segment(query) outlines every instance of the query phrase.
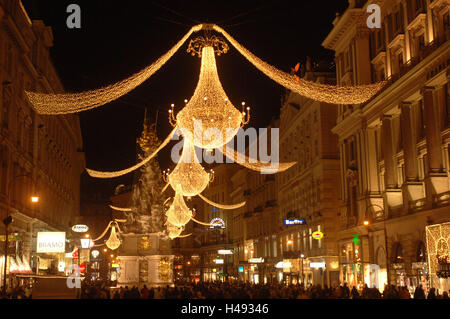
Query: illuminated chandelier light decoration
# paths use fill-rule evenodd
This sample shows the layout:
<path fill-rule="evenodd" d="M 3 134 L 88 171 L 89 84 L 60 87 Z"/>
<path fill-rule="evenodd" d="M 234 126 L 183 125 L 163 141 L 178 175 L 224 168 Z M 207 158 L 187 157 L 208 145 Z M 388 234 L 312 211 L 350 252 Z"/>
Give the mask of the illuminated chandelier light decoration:
<path fill-rule="evenodd" d="M 221 33 L 244 57 L 258 69 L 274 81 L 288 89 L 310 99 L 333 104 L 357 104 L 366 102 L 382 89 L 388 81 L 382 81 L 377 83 L 364 85 L 352 86 L 336 86 L 318 83 L 295 78 L 293 75 L 282 71 L 265 62 L 256 56 L 240 44 L 223 29 L 215 24 L 213 25 L 205 25 L 204 28 L 211 28 L 215 31 Z"/>
<path fill-rule="evenodd" d="M 211 149 L 219 147 L 229 142 L 237 133 L 240 127 L 248 123 L 250 118 L 249 109 L 239 112 L 229 100 L 222 86 L 218 76 L 215 55 L 215 50 L 218 54 L 225 53 L 228 49 L 226 43 L 216 37 L 208 38 L 199 37 L 191 41 L 188 50 L 193 55 L 198 54 L 201 59 L 201 66 L 199 80 L 193 95 L 189 101 L 185 100 L 186 106 L 175 117 L 172 103 L 172 108 L 169 112 L 169 121 L 171 125 L 176 126 L 181 129 L 185 138 L 191 140 L 195 146 L 202 148 Z"/>
<path fill-rule="evenodd" d="M 113 178 L 121 176 L 129 173 L 132 172 L 146 164 L 163 148 L 170 143 L 171 140 L 173 136 L 177 129 L 175 128 L 161 144 L 156 150 L 143 160 L 139 163 L 129 168 L 122 170 L 109 172 L 92 170 L 86 168 L 86 170 L 90 176 L 97 178 Z"/>
<path fill-rule="evenodd" d="M 107 241 L 105 243 L 107 247 L 113 250 L 117 249 L 120 245 L 121 241 L 117 234 L 116 229 L 117 227 L 118 232 L 121 233 L 121 230 L 118 223 L 124 223 L 127 221 L 123 219 L 116 219 L 114 220 L 109 222 L 107 226 L 101 235 L 95 239 L 91 240 L 95 243 L 97 241 L 98 241 L 104 237 L 107 233 L 110 228 L 111 228 L 111 232 L 109 237 Z M 94 246 L 100 246 L 102 245 L 98 244 Z"/>
<path fill-rule="evenodd" d="M 180 236 L 184 229 L 184 227 L 179 227 L 172 224 L 168 222 L 166 224 L 168 236 L 170 239 L 174 239 Z"/>
<path fill-rule="evenodd" d="M 192 216 L 192 211 L 188 207 L 185 202 L 183 196 L 181 192 L 181 185 L 177 185 L 175 192 L 174 200 L 173 200 L 172 204 L 169 208 L 166 213 L 167 218 L 167 222 L 174 226 L 181 227 L 187 224 L 190 220 Z"/>
<path fill-rule="evenodd" d="M 66 114 L 79 112 L 98 107 L 115 100 L 131 91 L 148 79 L 166 63 L 179 49 L 183 45 L 193 32 L 199 32 L 202 28 L 202 23 L 193 27 L 185 34 L 183 38 L 174 45 L 171 49 L 152 64 L 124 80 L 99 89 L 87 91 L 79 93 L 55 94 L 48 94 L 25 91 L 27 96 L 37 113 L 42 114 Z"/>
<path fill-rule="evenodd" d="M 194 146 L 190 143 L 188 139 L 185 139 L 181 157 L 178 163 L 172 172 L 168 172 L 163 175 L 164 181 L 169 183 L 174 190 L 176 190 L 177 186 L 180 186 L 179 192 L 184 196 L 195 196 L 201 193 L 213 179 L 213 173 L 207 173 L 199 162 L 194 150 Z"/>
<path fill-rule="evenodd" d="M 112 250 L 114 250 L 118 248 L 121 244 L 121 241 L 118 236 L 116 232 L 116 226 L 114 225 L 112 226 L 111 227 L 111 232 L 110 236 L 106 242 L 106 246 Z"/>

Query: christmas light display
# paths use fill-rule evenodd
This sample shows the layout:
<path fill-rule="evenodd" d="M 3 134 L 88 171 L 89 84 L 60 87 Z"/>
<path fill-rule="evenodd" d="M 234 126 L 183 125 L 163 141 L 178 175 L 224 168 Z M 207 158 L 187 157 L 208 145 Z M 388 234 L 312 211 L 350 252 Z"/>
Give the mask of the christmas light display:
<path fill-rule="evenodd" d="M 190 220 L 192 216 L 192 212 L 187 206 L 183 198 L 181 191 L 181 185 L 177 185 L 175 192 L 174 200 L 173 200 L 172 204 L 166 213 L 167 218 L 167 222 L 174 226 L 181 227 L 187 224 Z"/>
<path fill-rule="evenodd" d="M 152 64 L 124 80 L 108 86 L 94 90 L 78 93 L 56 94 L 49 94 L 30 92 L 25 92 L 29 100 L 34 107 L 37 113 L 42 114 L 63 114 L 80 112 L 94 108 L 115 100 L 131 91 L 148 79 L 166 63 L 178 50 L 182 46 L 192 33 L 203 29 L 201 24 L 193 27 L 189 30 L 182 39 L 175 44 L 171 49 Z"/>
<path fill-rule="evenodd" d="M 181 158 L 174 170 L 165 177 L 165 181 L 169 183 L 174 190 L 176 189 L 177 185 L 181 185 L 180 191 L 183 196 L 195 196 L 201 193 L 207 186 L 211 179 L 211 175 L 205 171 L 199 162 L 195 153 L 193 145 L 186 138 L 185 140 Z"/>
<path fill-rule="evenodd" d="M 245 201 L 237 204 L 228 205 L 216 203 L 208 199 L 202 195 L 200 194 L 198 194 L 199 197 L 207 203 L 213 206 L 221 209 L 230 210 L 239 208 L 245 206 L 246 202 Z"/>
<path fill-rule="evenodd" d="M 227 143 L 234 137 L 241 126 L 249 121 L 248 113 L 238 111 L 229 100 L 220 82 L 217 71 L 214 48 L 206 42 L 205 46 L 202 49 L 200 74 L 198 83 L 193 95 L 186 105 L 176 116 L 176 123 L 174 120 L 174 114 L 173 109 L 169 111 L 171 124 L 181 129 L 185 137 L 192 141 L 195 146 L 203 148 L 211 149 L 219 147 Z"/>
<path fill-rule="evenodd" d="M 253 54 L 240 44 L 224 30 L 220 27 L 216 25 L 212 25 L 212 29 L 222 34 L 246 59 L 267 76 L 279 84 L 292 91 L 297 93 L 302 96 L 318 101 L 335 104 L 357 104 L 366 102 L 379 91 L 380 91 L 387 82 L 383 81 L 377 83 L 364 85 L 352 86 L 336 86 L 307 81 L 280 70 L 265 62 Z"/>
<path fill-rule="evenodd" d="M 155 151 L 154 151 L 147 157 L 144 160 L 137 164 L 129 168 L 123 170 L 117 171 L 107 172 L 91 170 L 86 168 L 86 170 L 90 176 L 98 178 L 112 178 L 121 176 L 129 173 L 141 167 L 147 163 L 163 148 L 170 142 L 176 130 L 177 129 L 174 129 Z"/>
<path fill-rule="evenodd" d="M 113 225 L 111 228 L 111 232 L 110 236 L 106 242 L 106 246 L 112 250 L 114 250 L 118 248 L 121 244 L 121 242 L 116 232 L 116 226 Z"/>
<path fill-rule="evenodd" d="M 126 212 L 128 212 L 132 211 L 132 208 L 122 208 L 111 205 L 108 206 L 114 210 Z"/>

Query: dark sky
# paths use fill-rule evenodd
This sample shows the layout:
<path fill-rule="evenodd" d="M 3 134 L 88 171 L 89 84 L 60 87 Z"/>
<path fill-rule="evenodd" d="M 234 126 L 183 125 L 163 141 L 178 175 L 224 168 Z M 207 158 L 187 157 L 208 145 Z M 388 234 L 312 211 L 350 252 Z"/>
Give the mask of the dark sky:
<path fill-rule="evenodd" d="M 331 29 L 336 12 L 343 12 L 348 4 L 348 0 L 306 1 L 233 1 L 203 1 L 191 0 L 165 1 L 61 0 L 21 0 L 32 19 L 41 19 L 53 29 L 54 43 L 51 53 L 55 66 L 67 91 L 83 91 L 119 81 L 152 63 L 170 48 L 197 22 L 208 22 L 218 24 L 256 55 L 280 69 L 288 71 L 298 62 L 304 62 L 306 55 L 315 59 L 332 58 L 333 53 L 322 48 L 321 44 Z M 133 165 L 136 161 L 136 139 L 141 133 L 145 107 L 152 117 L 159 108 L 158 135 L 163 140 L 172 129 L 167 120 L 167 111 L 171 103 L 181 107 L 184 99 L 191 97 L 198 79 L 200 59 L 186 54 L 187 42 L 174 57 L 147 81 L 126 96 L 104 106 L 80 114 L 84 147 L 88 168 L 103 170 L 118 170 Z M 250 125 L 257 127 L 265 127 L 272 117 L 279 115 L 280 99 L 284 89 L 257 70 L 232 47 L 227 54 L 217 58 L 219 75 L 225 91 L 235 105 L 239 106 L 242 100 L 252 107 L 252 118 Z M 66 25 L 66 8 L 71 2 L 81 6 L 81 29 L 69 29 Z M 166 162 L 171 151 L 168 146 L 159 158 L 162 169 L 172 165 Z"/>

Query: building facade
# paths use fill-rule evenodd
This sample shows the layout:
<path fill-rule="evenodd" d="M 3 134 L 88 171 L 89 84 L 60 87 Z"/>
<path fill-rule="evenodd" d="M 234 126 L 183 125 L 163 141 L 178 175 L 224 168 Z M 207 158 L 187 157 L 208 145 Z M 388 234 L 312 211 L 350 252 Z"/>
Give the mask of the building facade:
<path fill-rule="evenodd" d="M 341 164 L 340 216 L 338 238 L 340 265 L 340 281 L 359 286 L 366 284 L 383 290 L 385 283 L 395 284 L 408 287 L 411 292 L 421 283 L 426 290 L 431 286 L 448 291 L 448 279 L 440 278 L 429 271 L 430 256 L 436 256 L 436 248 L 441 255 L 449 255 L 448 244 L 431 248 L 426 243 L 426 227 L 450 221 L 449 164 L 450 119 L 449 104 L 449 61 L 450 53 L 449 2 L 445 0 L 394 0 L 390 1 L 349 1 L 349 8 L 332 22 L 334 27 L 323 43 L 324 47 L 335 51 L 337 85 L 358 85 L 387 80 L 385 88 L 369 101 L 361 105 L 339 106 L 337 124 L 332 131 L 338 135 Z M 381 5 L 381 29 L 369 29 L 366 24 L 368 4 Z M 448 243 L 448 235 L 442 241 Z"/>
<path fill-rule="evenodd" d="M 336 122 L 337 114 L 336 106 L 311 100 L 292 92 L 287 92 L 281 109 L 280 132 L 280 160 L 284 162 L 297 161 L 297 164 L 288 170 L 277 175 L 278 180 L 279 224 L 279 248 L 284 265 L 282 269 L 287 283 L 294 283 L 301 282 L 307 285 L 335 285 L 339 284 L 338 275 L 338 257 L 336 244 L 338 212 L 339 168 L 339 152 L 337 146 L 337 137 L 330 131 Z M 321 63 L 314 67 L 308 57 L 303 78 L 309 81 L 330 84 L 335 84 L 335 74 Z M 294 219 L 302 219 L 304 224 L 290 225 L 283 221 Z"/>
<path fill-rule="evenodd" d="M 54 42 L 51 28 L 44 25 L 42 21 L 31 21 L 20 1 L 7 0 L 0 3 L 0 167 L 0 205 L 2 220 L 9 214 L 13 217 L 13 222 L 9 227 L 9 232 L 17 233 L 17 239 L 11 243 L 8 253 L 12 262 L 27 264 L 33 273 L 63 273 L 60 262 L 70 263 L 70 260 L 65 260 L 64 253 L 54 256 L 36 253 L 36 237 L 38 231 L 56 231 L 67 232 L 65 237 L 70 237 L 70 228 L 80 212 L 80 177 L 85 165 L 79 119 L 77 115 L 52 116 L 42 116 L 35 113 L 25 96 L 24 90 L 52 93 L 62 93 L 64 89 L 53 66 L 48 53 Z M 40 200 L 34 204 L 30 202 L 30 195 L 37 195 Z M 1 233 L 5 232 L 2 222 Z"/>

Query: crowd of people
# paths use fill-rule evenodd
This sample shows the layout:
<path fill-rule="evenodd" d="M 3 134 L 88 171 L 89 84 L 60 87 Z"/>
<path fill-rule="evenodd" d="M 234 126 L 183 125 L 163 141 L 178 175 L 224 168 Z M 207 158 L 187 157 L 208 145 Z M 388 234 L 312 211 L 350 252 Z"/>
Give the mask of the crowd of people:
<path fill-rule="evenodd" d="M 100 283 L 83 286 L 80 298 L 85 299 L 449 299 L 448 292 L 444 291 L 441 295 L 433 287 L 426 293 L 420 284 L 416 289 L 412 296 L 407 288 L 392 285 L 386 286 L 382 293 L 376 288 L 369 288 L 366 284 L 360 291 L 353 286 L 351 290 L 346 283 L 340 286 L 331 288 L 324 286 L 317 285 L 306 287 L 302 285 L 260 284 L 254 284 L 239 282 L 228 283 L 218 282 L 212 283 L 181 283 L 173 287 L 166 286 L 164 287 L 150 288 L 144 285 L 140 290 L 137 286 L 127 287 L 129 286 L 111 289 Z"/>
<path fill-rule="evenodd" d="M 78 295 L 79 299 L 449 299 L 449 292 L 445 291 L 441 294 L 433 287 L 426 293 L 420 284 L 411 295 L 407 288 L 393 285 L 386 286 L 382 293 L 376 288 L 369 288 L 366 284 L 360 291 L 355 287 L 349 288 L 346 283 L 336 287 L 331 287 L 316 285 L 306 287 L 302 284 L 298 285 L 266 284 L 255 284 L 240 282 L 212 282 L 195 284 L 186 282 L 177 283 L 174 287 L 170 286 L 151 288 L 144 285 L 140 290 L 137 286 L 112 288 L 105 282 L 83 282 Z M 32 287 L 19 285 L 13 288 L 8 288 L 5 295 L 1 289 L 0 292 L 3 299 L 32 299 Z"/>

